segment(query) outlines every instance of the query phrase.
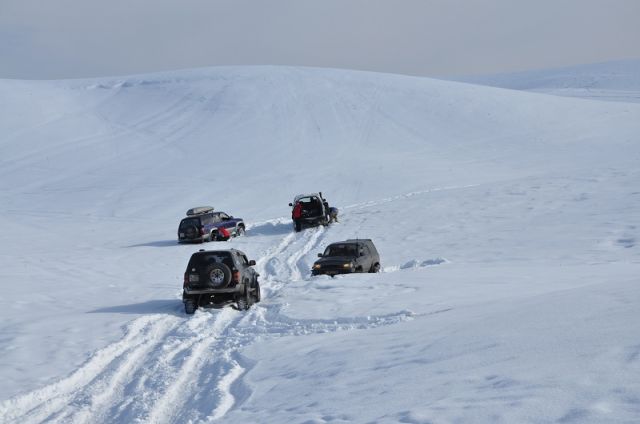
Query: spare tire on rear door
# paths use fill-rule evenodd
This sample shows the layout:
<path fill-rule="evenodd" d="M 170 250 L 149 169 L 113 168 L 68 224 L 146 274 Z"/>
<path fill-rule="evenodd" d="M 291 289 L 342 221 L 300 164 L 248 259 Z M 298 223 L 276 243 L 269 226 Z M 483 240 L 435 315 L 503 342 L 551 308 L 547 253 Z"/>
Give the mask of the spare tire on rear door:
<path fill-rule="evenodd" d="M 196 237 L 198 233 L 198 229 L 194 225 L 190 225 L 185 231 L 185 234 L 188 239 L 191 239 L 196 238 Z"/>
<path fill-rule="evenodd" d="M 206 267 L 204 274 L 204 280 L 207 284 L 213 288 L 224 288 L 228 286 L 231 280 L 231 270 L 226 264 L 222 263 L 213 263 Z"/>

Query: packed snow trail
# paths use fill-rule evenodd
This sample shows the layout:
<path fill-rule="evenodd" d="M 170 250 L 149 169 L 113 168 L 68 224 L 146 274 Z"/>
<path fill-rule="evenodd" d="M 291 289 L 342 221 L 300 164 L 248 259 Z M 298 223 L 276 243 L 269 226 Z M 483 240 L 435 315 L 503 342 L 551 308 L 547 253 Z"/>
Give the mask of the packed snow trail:
<path fill-rule="evenodd" d="M 237 311 L 230 307 L 219 310 L 200 310 L 192 317 L 183 316 L 180 300 L 170 315 L 153 314 L 136 319 L 128 325 L 124 337 L 93 354 L 85 364 L 68 377 L 43 388 L 0 403 L 0 421 L 29 423 L 52 422 L 92 423 L 97 422 L 132 422 L 171 423 L 219 419 L 236 406 L 237 399 L 244 399 L 249 395 L 239 382 L 246 369 L 240 352 L 248 345 L 264 338 L 366 329 L 398 323 L 413 318 L 408 310 L 389 315 L 325 320 L 293 320 L 280 313 L 281 305 L 277 301 L 279 291 L 284 285 L 309 277 L 309 271 L 301 259 L 308 253 L 315 250 L 324 239 L 328 230 L 321 226 L 298 233 L 292 232 L 278 239 L 257 262 L 263 288 L 263 300 L 248 311 Z"/>

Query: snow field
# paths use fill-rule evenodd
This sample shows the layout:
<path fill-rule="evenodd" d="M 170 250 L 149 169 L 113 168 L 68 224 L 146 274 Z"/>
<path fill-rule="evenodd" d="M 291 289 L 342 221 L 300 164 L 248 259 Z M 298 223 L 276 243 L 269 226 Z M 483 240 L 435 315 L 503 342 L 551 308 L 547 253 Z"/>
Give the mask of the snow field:
<path fill-rule="evenodd" d="M 640 112 L 638 105 L 570 99 L 424 79 L 345 71 L 267 67 L 209 69 L 114 79 L 53 82 L 0 81 L 0 91 L 6 100 L 0 124 L 0 227 L 7 241 L 0 246 L 2 293 L 0 335 L 0 422 L 390 422 L 438 423 L 461 422 L 633 422 L 640 416 L 637 332 L 640 198 L 638 187 Z M 199 248 L 238 247 L 258 262 L 264 301 L 249 311 L 201 310 L 187 319 L 179 302 L 183 270 L 191 253 Z M 246 220 L 247 237 L 202 246 L 176 245 L 175 229 L 186 208 L 206 202 Z M 372 238 L 380 251 L 384 271 L 378 274 L 310 278 L 309 271 L 317 255 L 331 242 L 354 237 Z M 287 204 L 296 193 L 321 190 L 341 212 L 339 224 L 292 233 Z"/>

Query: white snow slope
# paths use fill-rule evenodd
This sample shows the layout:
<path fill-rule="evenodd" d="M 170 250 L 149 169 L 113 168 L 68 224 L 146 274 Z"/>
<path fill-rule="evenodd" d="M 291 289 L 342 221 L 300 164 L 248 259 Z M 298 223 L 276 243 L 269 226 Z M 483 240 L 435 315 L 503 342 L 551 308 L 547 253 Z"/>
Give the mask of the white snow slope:
<path fill-rule="evenodd" d="M 632 60 L 624 60 L 574 66 L 552 69 L 548 69 L 493 75 L 463 77 L 454 80 L 504 88 L 565 96 L 611 101 L 631 102 L 640 103 L 640 59 Z"/>
<path fill-rule="evenodd" d="M 567 98 L 420 78 L 322 69 L 228 67 L 120 78 L 47 82 L 0 80 L 0 382 L 0 423 L 125 423 L 244 422 L 259 423 L 638 423 L 640 412 L 640 104 Z M 199 311 L 187 318 L 180 299 L 183 272 L 190 254 L 200 248 L 239 248 L 258 261 L 264 300 L 246 313 L 227 308 Z M 329 242 L 355 237 L 372 238 L 382 254 L 383 273 L 311 278 L 311 263 Z M 246 237 L 201 246 L 175 244 L 177 224 L 187 208 L 206 203 L 245 219 L 249 227 Z M 293 233 L 287 205 L 295 194 L 320 190 L 341 210 L 340 224 Z"/>

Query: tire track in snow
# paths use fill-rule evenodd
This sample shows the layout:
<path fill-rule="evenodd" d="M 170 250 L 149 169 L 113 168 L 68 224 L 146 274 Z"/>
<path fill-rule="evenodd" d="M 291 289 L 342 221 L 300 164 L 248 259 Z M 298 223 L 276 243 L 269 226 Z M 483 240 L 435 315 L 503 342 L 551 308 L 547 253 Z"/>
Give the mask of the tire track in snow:
<path fill-rule="evenodd" d="M 96 352 L 88 362 L 68 377 L 43 388 L 0 404 L 0 421 L 29 423 L 46 421 L 84 423 L 100 421 L 165 423 L 210 421 L 223 417 L 249 397 L 249 389 L 238 384 L 250 367 L 242 359 L 241 352 L 247 346 L 262 338 L 266 338 L 369 329 L 413 319 L 413 313 L 405 311 L 390 315 L 320 320 L 302 320 L 289 318 L 281 312 L 283 305 L 276 300 L 283 285 L 309 278 L 305 256 L 323 242 L 330 230 L 319 226 L 299 233 L 292 232 L 275 238 L 275 242 L 257 261 L 256 269 L 262 274 L 261 281 L 265 288 L 262 302 L 250 310 L 241 312 L 228 308 L 216 312 L 200 311 L 188 319 L 174 316 L 152 315 L 139 318 L 131 323 L 122 339 Z"/>
<path fill-rule="evenodd" d="M 60 421 L 78 423 L 91 423 L 97 421 L 107 422 L 111 417 L 110 410 L 112 405 L 120 403 L 127 395 L 124 390 L 127 382 L 136 371 L 145 364 L 162 343 L 171 329 L 175 327 L 176 323 L 172 323 L 167 329 L 160 325 L 155 325 L 154 329 L 160 334 L 142 345 L 139 348 L 132 350 L 121 358 L 115 369 L 106 368 L 87 386 L 79 393 L 75 393 L 70 403 L 79 405 L 77 409 L 69 411 L 60 417 Z"/>
<path fill-rule="evenodd" d="M 303 235 L 305 241 L 303 246 L 292 253 L 286 261 L 288 270 L 289 278 L 293 281 L 297 281 L 303 279 L 303 272 L 310 273 L 302 260 L 306 254 L 318 246 L 327 230 L 323 227 L 318 227 L 313 230 L 307 230 Z"/>
<path fill-rule="evenodd" d="M 162 333 L 166 328 L 164 322 L 170 321 L 171 317 L 159 317 L 150 316 L 140 318 L 134 321 L 129 325 L 127 333 L 122 339 L 96 352 L 91 359 L 74 372 L 70 376 L 43 388 L 6 401 L 0 404 L 0 422 L 41 422 L 51 415 L 55 416 L 57 411 L 71 402 L 75 396 L 80 396 L 85 387 L 92 384 L 100 374 L 109 372 L 111 364 L 120 362 L 124 358 L 139 349 L 146 349 L 145 345 L 161 338 Z"/>
<path fill-rule="evenodd" d="M 175 377 L 165 393 L 154 402 L 145 421 L 154 423 L 177 422 L 181 411 L 180 406 L 184 405 L 193 392 L 198 391 L 196 385 L 198 374 L 204 370 L 210 370 L 212 363 L 219 360 L 216 354 L 217 351 L 222 351 L 224 360 L 225 349 L 217 349 L 225 335 L 225 330 L 233 323 L 239 320 L 239 314 L 228 307 L 215 316 L 214 323 L 210 326 L 210 330 L 196 336 L 198 340 L 193 346 L 180 367 L 174 370 L 173 374 Z M 227 403 L 232 402 L 227 399 Z"/>
<path fill-rule="evenodd" d="M 41 422 L 47 420 L 62 422 L 93 422 L 97 419 L 107 420 L 117 418 L 127 421 L 142 419 L 148 422 L 174 422 L 183 410 L 179 406 L 199 388 L 194 385 L 203 370 L 211 369 L 218 360 L 219 377 L 224 383 L 218 387 L 220 402 L 207 412 L 220 416 L 233 406 L 234 398 L 229 389 L 237 377 L 242 374 L 240 365 L 231 359 L 231 354 L 239 349 L 231 334 L 229 340 L 225 340 L 225 330 L 247 315 L 227 308 L 212 316 L 208 313 L 199 312 L 195 319 L 184 320 L 178 317 L 153 315 L 139 318 L 129 324 L 126 334 L 122 339 L 94 353 L 91 359 L 68 377 L 43 388 L 6 401 L 0 404 L 0 422 Z M 287 235 L 268 253 L 271 257 L 282 254 L 296 237 L 292 233 Z M 229 362 L 231 366 L 224 365 L 224 357 Z"/>
<path fill-rule="evenodd" d="M 470 184 L 471 185 L 437 187 L 423 190 L 409 192 L 398 195 L 375 200 L 368 201 L 344 206 L 341 208 L 346 210 L 351 209 L 360 209 L 392 202 L 409 198 L 419 195 L 429 194 L 435 192 L 441 191 L 456 190 L 477 187 L 481 184 Z"/>
<path fill-rule="evenodd" d="M 218 419 L 224 416 L 235 404 L 235 398 L 231 392 L 232 385 L 245 371 L 235 360 L 232 367 L 228 373 L 220 379 L 220 381 L 217 387 L 219 392 L 221 394 L 219 403 L 213 413 L 209 418 L 212 420 Z"/>
<path fill-rule="evenodd" d="M 97 417 L 106 421 L 128 422 L 141 419 L 146 422 L 172 422 L 173 410 L 167 410 L 163 402 L 172 405 L 181 403 L 175 393 L 175 387 L 184 388 L 184 383 L 192 372 L 191 367 L 197 369 L 204 349 L 216 341 L 217 337 L 231 322 L 233 311 L 228 311 L 232 314 L 217 314 L 213 318 L 207 314 L 201 314 L 193 320 L 186 321 L 182 318 L 176 318 L 178 325 L 174 326 L 152 349 L 148 349 L 147 355 L 126 358 L 131 365 L 125 374 L 120 373 L 123 379 L 110 382 L 119 389 L 110 393 L 102 399 L 99 393 L 92 400 L 96 405 L 88 410 L 88 414 L 80 415 L 72 413 L 63 421 L 93 423 Z M 155 411 L 160 411 L 161 416 L 155 416 Z"/>

